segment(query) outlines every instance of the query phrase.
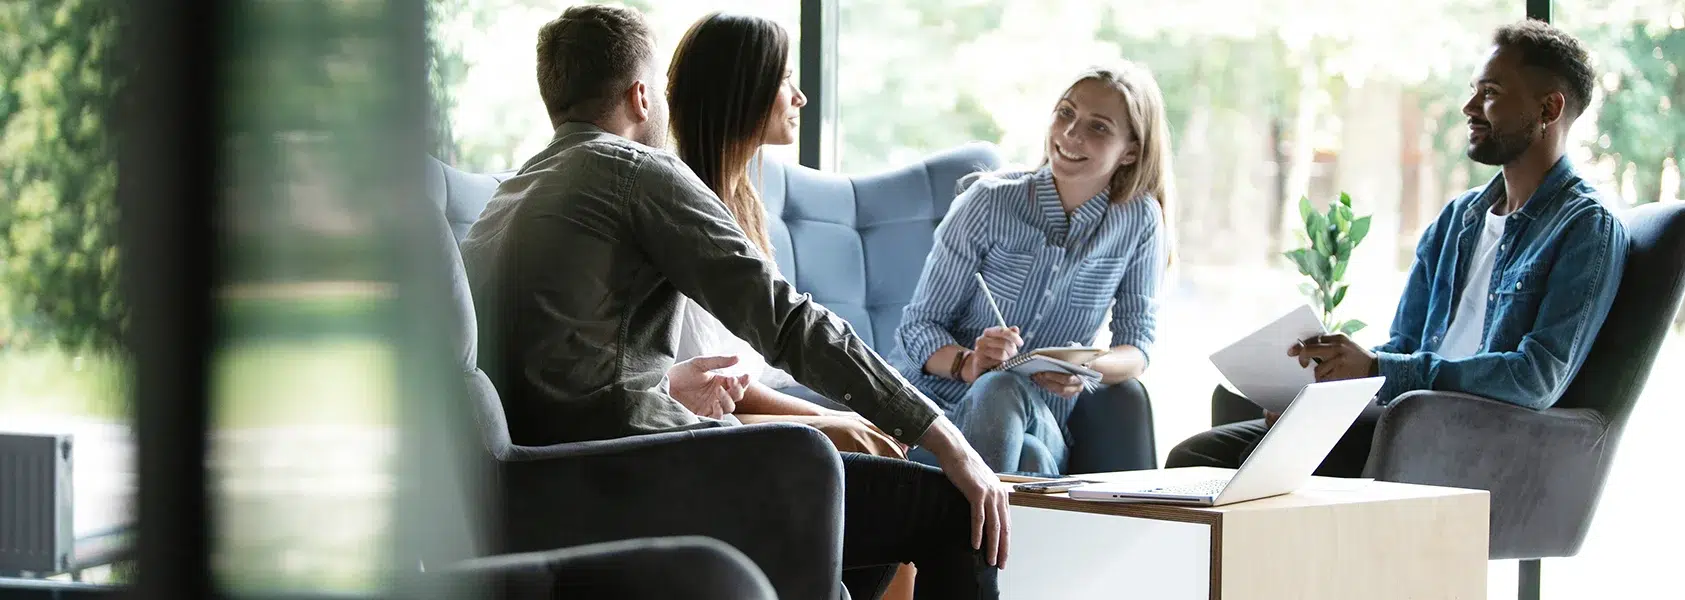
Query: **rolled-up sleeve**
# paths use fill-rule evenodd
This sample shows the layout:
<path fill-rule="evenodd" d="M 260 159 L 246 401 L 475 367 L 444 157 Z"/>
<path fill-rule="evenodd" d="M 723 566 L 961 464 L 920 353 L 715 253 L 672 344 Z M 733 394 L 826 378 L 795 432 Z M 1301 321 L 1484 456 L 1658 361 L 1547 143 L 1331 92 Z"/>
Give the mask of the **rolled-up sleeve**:
<path fill-rule="evenodd" d="M 669 154 L 651 153 L 644 157 L 623 199 L 632 230 L 649 259 L 674 286 L 762 354 L 770 364 L 786 370 L 800 382 L 828 398 L 847 405 L 902 442 L 915 446 L 941 411 L 866 345 L 847 322 L 800 293 L 777 273 L 775 265 L 750 243 L 724 206 L 683 164 Z"/>
<path fill-rule="evenodd" d="M 1112 346 L 1129 345 L 1139 349 L 1150 363 L 1151 348 L 1156 338 L 1157 297 L 1168 260 L 1168 242 L 1165 235 L 1162 215 L 1155 202 L 1146 197 L 1136 201 L 1142 204 L 1137 220 L 1139 224 L 1136 246 L 1128 262 L 1116 294 L 1110 324 Z"/>
<path fill-rule="evenodd" d="M 934 242 L 913 295 L 905 309 L 896 336 L 913 365 L 924 365 L 937 350 L 948 345 L 962 345 L 951 332 L 950 326 L 958 317 L 961 309 L 977 291 L 973 274 L 979 272 L 982 234 L 976 229 L 977 215 L 984 202 L 978 197 L 986 192 L 984 186 L 973 186 L 954 201 L 947 217 L 936 228 Z"/>

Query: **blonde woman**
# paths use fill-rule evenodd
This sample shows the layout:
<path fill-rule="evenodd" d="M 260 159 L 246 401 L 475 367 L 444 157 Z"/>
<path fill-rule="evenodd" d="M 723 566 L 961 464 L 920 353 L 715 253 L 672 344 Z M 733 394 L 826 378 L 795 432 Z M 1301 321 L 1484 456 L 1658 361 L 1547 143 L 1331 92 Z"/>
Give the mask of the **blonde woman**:
<path fill-rule="evenodd" d="M 1033 171 L 989 174 L 963 191 L 936 232 L 936 240 L 897 333 L 898 350 L 890 359 L 918 388 L 942 406 L 989 465 L 998 472 L 1063 473 L 1071 445 L 1067 420 L 1086 387 L 1079 377 L 1046 373 L 1030 377 L 990 370 L 1023 351 L 1090 341 L 1110 310 L 1110 350 L 1090 365 L 1103 375 L 1102 385 L 1125 382 L 1144 373 L 1155 334 L 1156 293 L 1168 256 L 1165 208 L 1171 176 L 1171 152 L 1162 94 L 1151 74 L 1143 67 L 1125 63 L 1117 68 L 1096 68 L 1083 72 L 1052 106 L 1041 167 Z M 979 272 L 1006 320 L 1004 328 L 977 281 Z"/>

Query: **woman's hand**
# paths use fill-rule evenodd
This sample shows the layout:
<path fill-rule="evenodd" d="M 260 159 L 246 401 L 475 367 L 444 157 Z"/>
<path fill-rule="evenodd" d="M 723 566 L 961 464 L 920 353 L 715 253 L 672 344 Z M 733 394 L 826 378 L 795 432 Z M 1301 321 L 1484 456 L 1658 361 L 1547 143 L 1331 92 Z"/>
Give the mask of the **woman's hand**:
<path fill-rule="evenodd" d="M 966 383 L 975 382 L 981 375 L 998 366 L 1018 354 L 1018 350 L 1025 342 L 1019 335 L 1020 331 L 1017 327 L 1004 328 L 992 326 L 984 331 L 982 336 L 976 338 L 975 349 L 966 360 L 966 364 L 962 370 L 962 376 Z"/>
<path fill-rule="evenodd" d="M 1084 380 L 1081 376 L 1063 373 L 1058 373 L 1050 371 L 1045 371 L 1032 375 L 1031 380 L 1048 391 L 1066 399 L 1073 399 L 1084 391 Z"/>

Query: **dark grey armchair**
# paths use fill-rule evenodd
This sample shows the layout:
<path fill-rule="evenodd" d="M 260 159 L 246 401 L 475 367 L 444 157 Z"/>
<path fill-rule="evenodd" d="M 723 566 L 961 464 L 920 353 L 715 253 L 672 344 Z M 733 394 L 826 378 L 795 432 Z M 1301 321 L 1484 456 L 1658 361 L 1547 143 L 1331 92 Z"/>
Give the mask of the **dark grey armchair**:
<path fill-rule="evenodd" d="M 1379 421 L 1365 475 L 1381 480 L 1487 490 L 1491 493 L 1490 558 L 1521 559 L 1521 598 L 1538 598 L 1541 558 L 1575 556 L 1583 542 L 1626 421 L 1640 393 L 1685 290 L 1685 204 L 1648 204 L 1621 214 L 1631 242 L 1619 293 L 1586 361 L 1562 398 L 1550 409 L 1536 411 L 1465 394 L 1425 391 L 1401 395 Z M 1213 417 L 1227 422 L 1257 417 L 1257 408 L 1219 388 L 1213 399 Z"/>
<path fill-rule="evenodd" d="M 491 600 L 539 600 L 581 598 L 610 598 L 630 600 L 774 600 L 776 596 L 769 582 L 748 558 L 730 546 L 713 539 L 697 537 L 680 537 L 629 540 L 542 552 L 521 553 L 473 559 L 452 565 L 438 574 L 424 579 L 440 585 L 427 585 L 418 593 L 422 598 L 477 598 Z"/>
<path fill-rule="evenodd" d="M 438 252 L 453 274 L 454 323 L 448 324 L 460 351 L 460 365 L 483 445 L 480 471 L 490 476 L 485 489 L 464 490 L 483 497 L 469 504 L 488 508 L 489 539 L 477 540 L 475 555 L 538 552 L 634 538 L 705 535 L 735 548 L 760 568 L 781 598 L 831 598 L 840 593 L 842 472 L 839 455 L 819 432 L 803 426 L 783 424 L 722 428 L 537 447 L 512 444 L 498 393 L 476 363 L 476 325 L 471 297 L 457 244 L 475 214 L 456 209 L 459 201 L 483 206 L 497 182 L 494 177 L 464 173 L 434 161 L 429 191 L 444 218 L 437 221 Z M 651 578 L 668 577 L 665 572 L 645 572 Z"/>

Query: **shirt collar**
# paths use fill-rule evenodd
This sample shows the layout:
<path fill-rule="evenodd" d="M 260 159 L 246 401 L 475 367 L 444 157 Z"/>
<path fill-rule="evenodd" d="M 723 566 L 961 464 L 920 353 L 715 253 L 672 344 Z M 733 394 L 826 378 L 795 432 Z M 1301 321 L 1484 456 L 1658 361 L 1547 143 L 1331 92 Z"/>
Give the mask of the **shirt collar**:
<path fill-rule="evenodd" d="M 1050 224 L 1064 221 L 1065 211 L 1053 180 L 1050 166 L 1044 165 L 1035 175 L 1035 185 L 1037 204 L 1040 211 Z M 1086 222 L 1094 220 L 1103 215 L 1109 205 L 1109 190 L 1102 190 L 1100 193 L 1086 201 L 1070 214 L 1070 220 L 1076 222 Z"/>
<path fill-rule="evenodd" d="M 1530 219 L 1536 219 L 1554 209 L 1562 200 L 1565 195 L 1562 191 L 1570 182 L 1579 178 L 1577 170 L 1568 156 L 1564 155 L 1548 170 L 1540 184 L 1520 210 L 1513 214 Z M 1501 170 L 1489 183 L 1476 202 L 1469 207 L 1464 217 L 1466 221 L 1482 218 L 1482 213 L 1488 211 L 1498 202 L 1505 198 L 1505 185 Z"/>

